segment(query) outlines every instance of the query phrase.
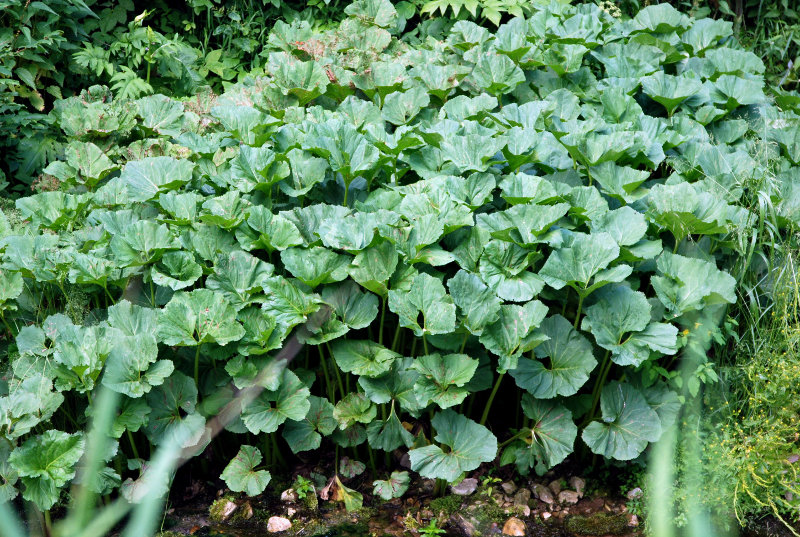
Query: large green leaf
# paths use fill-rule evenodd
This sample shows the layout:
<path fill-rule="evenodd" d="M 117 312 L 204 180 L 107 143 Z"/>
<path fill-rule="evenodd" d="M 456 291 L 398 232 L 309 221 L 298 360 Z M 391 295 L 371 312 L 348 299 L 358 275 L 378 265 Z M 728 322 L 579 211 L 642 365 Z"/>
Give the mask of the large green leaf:
<path fill-rule="evenodd" d="M 425 273 L 420 273 L 414 277 L 411 288 L 407 290 L 390 290 L 388 294 L 388 301 L 390 309 L 399 316 L 401 326 L 412 329 L 417 336 L 443 334 L 451 332 L 455 327 L 455 305 L 452 298 L 447 294 L 440 280 Z M 422 324 L 418 324 L 420 313 L 422 317 Z"/>
<path fill-rule="evenodd" d="M 349 340 L 339 339 L 332 343 L 331 351 L 337 364 L 342 371 L 368 377 L 377 377 L 389 371 L 395 359 L 400 355 L 375 342 L 367 340 Z"/>
<path fill-rule="evenodd" d="M 509 371 L 518 386 L 527 391 L 537 398 L 552 398 L 558 395 L 567 396 L 575 394 L 587 381 L 591 372 L 596 367 L 597 362 L 593 355 L 591 343 L 573 327 L 571 323 L 560 315 L 555 315 L 543 321 L 540 327 L 542 334 L 550 338 L 535 348 L 536 360 L 521 357 L 518 367 Z"/>
<path fill-rule="evenodd" d="M 311 395 L 309 399 L 309 409 L 304 419 L 300 420 L 286 420 L 282 434 L 293 453 L 311 450 L 319 448 L 323 435 L 328 436 L 337 428 L 338 424 L 333 415 L 334 407 L 328 400 Z"/>
<path fill-rule="evenodd" d="M 253 446 L 245 445 L 241 445 L 238 454 L 228 464 L 223 471 L 220 477 L 224 480 L 229 489 L 235 492 L 244 492 L 249 496 L 254 496 L 263 492 L 271 479 L 271 474 L 266 470 L 257 470 L 255 469 L 262 460 L 262 455 L 259 449 Z"/>
<path fill-rule="evenodd" d="M 652 409 L 639 391 L 629 384 L 613 382 L 604 386 L 601 397 L 602 420 L 590 423 L 583 431 L 582 437 L 593 453 L 620 460 L 630 460 L 635 458 L 645 449 L 649 442 L 656 442 L 662 434 L 662 427 L 658 414 Z"/>
<path fill-rule="evenodd" d="M 129 200 L 144 202 L 156 197 L 160 192 L 174 190 L 191 181 L 194 164 L 188 160 L 182 160 L 166 157 L 149 157 L 142 160 L 129 162 L 124 168 L 120 177 L 128 187 Z"/>
<path fill-rule="evenodd" d="M 736 302 L 736 280 L 729 274 L 719 270 L 713 262 L 683 256 L 664 251 L 657 260 L 657 269 L 658 275 L 651 278 L 651 282 L 659 299 L 669 311 L 672 317 L 676 317 L 688 311 L 699 310 L 708 305 Z"/>
<path fill-rule="evenodd" d="M 604 271 L 619 255 L 619 247 L 613 236 L 608 233 L 601 232 L 589 234 L 576 234 L 570 245 L 556 250 L 550 255 L 539 273 L 546 283 L 556 289 L 560 289 L 567 285 L 573 286 L 579 294 L 585 295 L 602 283 L 608 276 L 608 271 Z M 630 274 L 630 269 L 618 279 L 616 274 L 612 274 L 610 281 L 620 281 Z M 591 282 L 594 276 L 596 281 Z"/>
<path fill-rule="evenodd" d="M 526 392 L 522 397 L 521 405 L 526 416 L 532 420 L 533 425 L 530 429 L 530 436 L 525 436 L 522 442 L 514 444 L 507 449 L 513 450 L 516 464 L 521 473 L 526 474 L 529 468 L 535 468 L 537 474 L 542 475 L 549 469 L 563 461 L 573 451 L 575 438 L 577 437 L 577 428 L 573 421 L 571 412 L 562 405 L 553 402 L 536 399 Z"/>
<path fill-rule="evenodd" d="M 52 429 L 42 434 L 28 439 L 11 453 L 9 462 L 17 472 L 22 483 L 25 487 L 22 494 L 25 499 L 34 503 L 40 510 L 49 510 L 58 500 L 61 488 L 75 476 L 75 466 L 84 452 L 85 442 L 81 433 L 72 434 Z"/>
<path fill-rule="evenodd" d="M 443 479 L 450 482 L 456 481 L 465 472 L 476 469 L 481 463 L 493 461 L 497 452 L 497 438 L 483 426 L 449 409 L 436 413 L 431 422 L 437 433 L 433 440 L 449 448 L 446 453 L 439 445 L 431 445 L 410 450 L 409 454 L 411 469 L 428 478 Z"/>
<path fill-rule="evenodd" d="M 500 300 L 477 275 L 461 270 L 456 275 L 448 280 L 447 285 L 454 302 L 461 313 L 460 319 L 461 325 L 474 335 L 480 335 L 486 326 L 492 324 L 498 317 L 500 310 Z"/>
<path fill-rule="evenodd" d="M 644 294 L 633 290 L 623 285 L 607 286 L 593 296 L 598 301 L 587 308 L 581 328 L 593 334 L 598 345 L 610 351 L 612 360 L 619 365 L 639 365 L 650 357 L 651 350 L 669 355 L 677 352 L 677 328 L 670 324 L 658 323 L 651 323 L 651 306 Z"/>
<path fill-rule="evenodd" d="M 501 373 L 511 369 L 517 369 L 518 359 L 522 354 L 532 349 L 546 338 L 534 331 L 541 323 L 548 311 L 546 306 L 538 300 L 527 302 L 524 306 L 514 305 L 504 305 L 500 307 L 498 320 L 487 327 L 480 337 L 480 342 L 489 350 L 500 357 L 498 369 Z"/>
<path fill-rule="evenodd" d="M 299 421 L 304 419 L 310 408 L 309 396 L 310 392 L 308 387 L 290 370 L 284 368 L 279 387 L 275 390 L 264 390 L 250 405 L 243 409 L 242 420 L 247 429 L 253 434 L 274 432 L 288 419 Z"/>
<path fill-rule="evenodd" d="M 435 403 L 441 408 L 448 408 L 461 403 L 470 392 L 463 386 L 471 380 L 478 366 L 478 360 L 463 354 L 451 354 L 443 356 L 436 354 L 417 357 L 411 367 L 420 373 L 414 388 L 414 392 L 418 402 L 424 406 L 431 402 Z"/>
<path fill-rule="evenodd" d="M 235 310 L 223 294 L 207 289 L 198 289 L 193 291 L 176 293 L 158 317 L 158 339 L 168 345 L 194 346 L 209 342 L 215 342 L 222 345 L 239 340 L 244 334 L 244 329 L 236 320 Z"/>

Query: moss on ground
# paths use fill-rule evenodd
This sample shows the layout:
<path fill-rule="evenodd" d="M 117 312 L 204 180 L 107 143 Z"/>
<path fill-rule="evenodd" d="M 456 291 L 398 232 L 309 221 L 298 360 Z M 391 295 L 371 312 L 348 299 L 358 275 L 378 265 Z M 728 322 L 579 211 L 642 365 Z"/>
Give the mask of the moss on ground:
<path fill-rule="evenodd" d="M 432 500 L 429 506 L 432 511 L 437 514 L 443 512 L 448 516 L 457 511 L 463 502 L 463 497 L 456 495 L 448 495 Z"/>
<path fill-rule="evenodd" d="M 618 535 L 627 532 L 627 517 L 623 514 L 613 515 L 609 515 L 605 513 L 597 513 L 589 516 L 573 516 L 567 519 L 565 526 L 568 531 L 583 535 Z"/>

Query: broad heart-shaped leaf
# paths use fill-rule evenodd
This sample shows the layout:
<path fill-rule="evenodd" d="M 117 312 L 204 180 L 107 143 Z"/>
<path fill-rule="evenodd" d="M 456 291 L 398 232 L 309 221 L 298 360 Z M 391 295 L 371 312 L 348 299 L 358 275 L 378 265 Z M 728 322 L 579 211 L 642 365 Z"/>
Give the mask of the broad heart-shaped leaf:
<path fill-rule="evenodd" d="M 403 446 L 409 447 L 413 444 L 414 438 L 412 434 L 405 429 L 394 411 L 394 405 L 392 405 L 392 409 L 389 417 L 385 420 L 376 420 L 367 425 L 367 435 L 370 446 L 374 448 L 390 452 Z"/>
<path fill-rule="evenodd" d="M 148 392 L 155 386 L 162 384 L 165 378 L 170 376 L 175 368 L 171 360 L 162 360 L 156 361 L 159 352 L 154 334 L 141 334 L 136 336 L 123 336 L 115 339 L 113 347 L 106 361 L 102 383 L 109 388 L 133 398 L 140 397 Z"/>
<path fill-rule="evenodd" d="M 492 240 L 485 245 L 480 260 L 479 271 L 482 279 L 501 299 L 516 302 L 528 302 L 541 291 L 544 286 L 543 279 L 526 268 L 537 258 L 537 252 L 532 252 L 515 244 L 501 240 Z"/>
<path fill-rule="evenodd" d="M 340 119 L 332 119 L 322 123 L 314 124 L 306 139 L 304 148 L 316 153 L 327 159 L 332 170 L 340 173 L 344 176 L 351 179 L 374 168 L 378 164 L 380 152 L 367 138 L 348 123 Z"/>
<path fill-rule="evenodd" d="M 638 366 L 649 358 L 651 350 L 669 354 L 677 353 L 677 328 L 670 324 L 658 323 L 650 323 L 651 306 L 642 292 L 634 291 L 623 285 L 607 286 L 592 296 L 598 301 L 586 309 L 586 315 L 583 320 L 581 328 L 592 333 L 598 345 L 611 351 L 611 359 L 617 364 Z"/>
<path fill-rule="evenodd" d="M 497 453 L 497 439 L 487 428 L 449 409 L 437 413 L 430 422 L 437 433 L 434 440 L 448 447 L 450 451 L 446 452 L 436 445 L 431 445 L 409 451 L 411 469 L 417 472 L 424 477 L 442 479 L 452 482 L 456 481 L 462 473 L 476 469 L 481 463 L 493 461 Z"/>
<path fill-rule="evenodd" d="M 522 397 L 521 405 L 526 416 L 532 420 L 533 425 L 530 429 L 530 437 L 525 437 L 524 442 L 509 448 L 514 450 L 517 467 L 521 473 L 527 474 L 529 468 L 535 468 L 537 475 L 542 475 L 549 469 L 563 461 L 574 450 L 574 442 L 577 436 L 577 428 L 573 421 L 571 412 L 562 405 L 555 402 L 536 399 L 526 392 Z"/>
<path fill-rule="evenodd" d="M 58 499 L 61 488 L 75 476 L 75 466 L 84 452 L 85 441 L 81 433 L 70 434 L 52 428 L 42 434 L 28 439 L 11 453 L 8 461 L 17 472 L 25 486 L 23 496 L 26 500 L 34 502 L 40 510 L 49 510 Z"/>
<path fill-rule="evenodd" d="M 177 443 L 183 447 L 193 445 L 203 433 L 206 419 L 195 410 L 198 392 L 194 380 L 179 371 L 175 371 L 164 383 L 148 393 L 146 399 L 151 410 L 145 433 L 152 443 L 156 445 Z"/>
<path fill-rule="evenodd" d="M 501 302 L 494 292 L 488 288 L 479 277 L 464 270 L 460 270 L 456 275 L 448 280 L 447 286 L 454 301 L 462 315 L 460 319 L 461 325 L 474 335 L 480 335 L 486 326 L 491 324 L 498 318 Z"/>
<path fill-rule="evenodd" d="M 397 126 L 403 125 L 409 122 L 424 108 L 428 106 L 430 99 L 426 90 L 419 86 L 417 86 L 406 92 L 395 92 L 387 95 L 383 103 L 382 114 L 383 119 Z"/>
<path fill-rule="evenodd" d="M 480 337 L 480 341 L 486 348 L 499 357 L 498 372 L 503 373 L 510 369 L 516 369 L 519 356 L 524 352 L 529 351 L 545 339 L 539 334 L 534 331 L 541 323 L 548 311 L 546 306 L 537 300 L 526 303 L 524 306 L 514 305 L 501 305 L 497 321 L 487 327 Z"/>
<path fill-rule="evenodd" d="M 166 250 L 179 248 L 180 244 L 166 225 L 159 225 L 154 222 L 143 220 L 139 220 L 130 225 L 120 234 L 113 237 L 111 241 L 111 249 L 117 262 L 123 266 L 141 266 L 157 261 Z"/>
<path fill-rule="evenodd" d="M 592 220 L 589 226 L 593 233 L 605 232 L 611 235 L 620 246 L 630 246 L 635 244 L 643 238 L 647 230 L 647 224 L 643 215 L 629 207 L 625 206 L 608 212 Z"/>
<path fill-rule="evenodd" d="M 215 260 L 214 271 L 206 280 L 206 287 L 222 294 L 230 303 L 233 308 L 238 311 L 252 303 L 257 298 L 253 295 L 262 290 L 273 271 L 273 266 L 241 250 L 235 250 L 226 255 L 220 253 Z"/>
<path fill-rule="evenodd" d="M 729 274 L 719 270 L 713 262 L 683 256 L 664 251 L 657 261 L 657 275 L 650 279 L 659 299 L 669 311 L 673 318 L 686 312 L 701 309 L 707 305 L 736 302 L 736 280 Z"/>
<path fill-rule="evenodd" d="M 536 360 L 521 358 L 516 369 L 509 371 L 519 387 L 524 389 L 537 398 L 548 399 L 558 395 L 567 396 L 573 395 L 586 383 L 592 370 L 596 367 L 597 363 L 593 355 L 591 343 L 573 327 L 569 321 L 560 315 L 555 315 L 543 321 L 539 329 L 548 339 L 535 348 Z M 549 356 L 549 364 L 541 359 Z"/>
<path fill-rule="evenodd" d="M 296 283 L 280 276 L 271 277 L 266 283 L 265 290 L 267 296 L 262 306 L 263 310 L 273 316 L 279 325 L 289 328 L 305 322 L 309 315 L 319 310 L 322 301 L 319 297 L 306 291 L 302 283 Z"/>
<path fill-rule="evenodd" d="M 160 192 L 174 190 L 191 181 L 194 165 L 190 160 L 184 159 L 179 160 L 172 157 L 163 156 L 161 157 L 148 157 L 138 161 L 130 161 L 124 168 L 120 177 L 127 186 L 130 201 L 144 202 L 156 197 Z"/>
<path fill-rule="evenodd" d="M 281 173 L 271 173 L 276 163 L 276 153 L 268 147 L 253 147 L 242 144 L 239 154 L 231 162 L 231 173 L 230 182 L 231 186 L 244 193 L 249 193 L 255 189 L 268 190 L 271 185 L 282 179 Z"/>
<path fill-rule="evenodd" d="M 322 158 L 314 157 L 310 152 L 302 150 L 298 148 L 293 148 L 286 154 L 291 170 L 291 175 L 278 183 L 279 188 L 285 193 L 290 196 L 297 197 L 301 197 L 305 195 L 318 183 L 325 179 L 328 168 L 328 164 L 326 160 Z"/>
<path fill-rule="evenodd" d="M 673 235 L 677 243 L 690 234 L 716 234 L 725 233 L 728 229 L 727 225 L 731 207 L 712 193 L 704 192 L 690 183 L 685 182 L 672 185 L 655 185 L 650 191 L 648 197 L 650 208 L 647 215 L 650 220 L 670 231 Z"/>
<path fill-rule="evenodd" d="M 91 188 L 95 185 L 109 173 L 117 167 L 98 146 L 90 142 L 72 142 L 67 147 L 65 151 L 68 164 L 79 171 L 81 176 L 80 182 Z"/>
<path fill-rule="evenodd" d="M 309 399 L 310 406 L 305 418 L 299 421 L 289 420 L 285 422 L 282 434 L 293 453 L 312 450 L 319 448 L 323 435 L 328 436 L 339 426 L 333 416 L 334 406 L 326 399 L 311 395 Z"/>
<path fill-rule="evenodd" d="M 459 404 L 465 399 L 469 391 L 463 387 L 473 376 L 478 366 L 479 361 L 464 354 L 451 354 L 443 356 L 436 354 L 417 357 L 411 368 L 420 373 L 414 388 L 415 395 L 419 403 L 425 407 L 431 401 L 443 409 Z"/>
<path fill-rule="evenodd" d="M 309 397 L 310 393 L 309 389 L 297 376 L 294 372 L 284 368 L 278 389 L 273 391 L 266 390 L 259 395 L 250 405 L 243 409 L 242 420 L 249 431 L 254 434 L 263 432 L 270 433 L 274 432 L 288 419 L 299 421 L 305 418 L 310 408 Z"/>
<path fill-rule="evenodd" d="M 484 172 L 489 169 L 492 159 L 508 141 L 501 137 L 493 137 L 476 134 L 465 134 L 448 138 L 441 143 L 442 156 L 446 161 L 450 161 L 462 172 L 471 171 Z"/>
<path fill-rule="evenodd" d="M 327 286 L 322 290 L 322 297 L 325 302 L 332 307 L 334 311 L 344 324 L 353 329 L 360 329 L 368 327 L 375 319 L 378 313 L 378 299 L 374 294 L 363 291 L 352 279 L 343 282 Z"/>
<path fill-rule="evenodd" d="M 368 424 L 376 417 L 377 409 L 373 403 L 363 394 L 353 392 L 349 393 L 335 405 L 334 412 L 334 417 L 339 424 L 340 429 L 344 430 L 358 423 Z"/>
<path fill-rule="evenodd" d="M 393 363 L 400 355 L 375 342 L 368 340 L 359 341 L 339 339 L 331 343 L 331 351 L 336 362 L 341 370 L 348 373 L 352 372 L 359 376 L 377 377 L 390 370 Z"/>
<path fill-rule="evenodd" d="M 419 273 L 414 277 L 409 290 L 390 290 L 388 294 L 388 301 L 390 309 L 399 316 L 399 321 L 401 326 L 412 329 L 415 335 L 420 337 L 426 334 L 443 334 L 451 332 L 455 329 L 455 305 L 452 298 L 446 294 L 443 284 L 439 279 L 424 273 Z M 422 325 L 418 324 L 420 312 L 422 316 Z"/>
<path fill-rule="evenodd" d="M 215 342 L 220 345 L 239 340 L 244 334 L 244 329 L 236 320 L 236 311 L 222 294 L 208 289 L 197 289 L 190 292 L 176 292 L 159 316 L 158 323 L 158 337 L 161 342 L 173 346 L 193 346 L 208 342 Z"/>
<path fill-rule="evenodd" d="M 12 449 L 11 441 L 3 439 L 0 443 L 0 503 L 6 503 L 17 497 L 18 492 L 15 486 L 19 479 L 18 473 L 11 465 L 8 460 L 10 454 Z"/>
<path fill-rule="evenodd" d="M 665 74 L 663 71 L 659 71 L 652 75 L 645 77 L 641 80 L 643 91 L 651 98 L 665 107 L 668 115 L 671 116 L 680 104 L 689 98 L 699 93 L 702 87 L 700 80 L 686 76 L 674 76 Z"/>
<path fill-rule="evenodd" d="M 185 112 L 183 103 L 170 98 L 164 95 L 158 94 L 141 98 L 136 101 L 138 115 L 142 118 L 142 126 L 163 135 L 170 137 L 176 137 L 180 135 Z"/>
<path fill-rule="evenodd" d="M 0 268 L 0 307 L 5 307 L 6 302 L 16 299 L 22 293 L 24 281 L 21 273 L 8 271 Z"/>
<path fill-rule="evenodd" d="M 759 81 L 728 74 L 720 76 L 712 85 L 709 92 L 711 100 L 716 103 L 721 104 L 726 108 L 730 110 L 739 106 L 750 105 L 764 102 L 766 98 L 763 92 L 763 84 Z"/>
<path fill-rule="evenodd" d="M 413 362 L 413 358 L 399 358 L 393 364 L 389 372 L 377 378 L 359 377 L 359 384 L 370 401 L 379 404 L 388 403 L 392 401 L 397 401 L 405 411 L 414 412 L 421 408 L 414 393 L 414 389 L 419 373 L 409 367 Z"/>
<path fill-rule="evenodd" d="M 657 441 L 662 433 L 662 426 L 658 415 L 649 405 L 641 393 L 631 385 L 612 381 L 603 388 L 601 398 L 602 421 L 591 422 L 583 431 L 582 438 L 593 453 L 619 460 L 630 460 L 636 458 L 646 447 L 648 443 Z"/>
<path fill-rule="evenodd" d="M 348 276 L 347 269 L 350 263 L 350 256 L 342 255 L 323 247 L 314 247 L 309 249 L 301 248 L 290 248 L 281 252 L 280 257 L 286 269 L 294 276 L 313 289 L 323 283 L 331 283 L 343 280 Z"/>
<path fill-rule="evenodd" d="M 251 203 L 241 196 L 240 192 L 236 190 L 231 190 L 222 195 L 209 199 L 202 204 L 203 210 L 200 215 L 200 220 L 204 222 L 223 229 L 231 229 L 240 225 L 243 221 Z"/>
<path fill-rule="evenodd" d="M 480 55 L 476 65 L 471 75 L 480 88 L 493 95 L 498 96 L 506 93 L 510 93 L 514 88 L 525 81 L 525 76 L 523 72 L 511 59 L 504 55 L 491 53 L 485 53 Z"/>
<path fill-rule="evenodd" d="M 393 471 L 388 480 L 377 480 L 373 481 L 373 494 L 380 497 L 384 500 L 388 501 L 394 498 L 400 498 L 407 490 L 410 484 L 410 478 L 408 472 L 404 471 Z"/>
<path fill-rule="evenodd" d="M 271 479 L 271 474 L 266 470 L 256 470 L 262 459 L 261 451 L 256 447 L 248 445 L 242 445 L 239 450 L 238 454 L 233 458 L 225 468 L 220 476 L 225 482 L 229 489 L 235 492 L 244 492 L 249 496 L 254 496 L 259 494 L 264 491 Z"/>
<path fill-rule="evenodd" d="M 284 93 L 296 96 L 299 100 L 300 107 L 304 105 L 315 98 L 325 93 L 329 80 L 320 62 L 314 61 L 301 61 L 283 52 L 269 54 L 268 68 L 273 76 L 276 84 Z"/>
<path fill-rule="evenodd" d="M 199 264 L 195 261 L 194 256 L 191 252 L 183 251 L 171 251 L 165 253 L 161 258 L 158 263 L 152 266 L 150 275 L 154 283 L 164 287 L 168 287 L 173 290 L 178 290 L 183 289 L 192 285 L 202 276 L 202 269 Z"/>
<path fill-rule="evenodd" d="M 258 233 L 258 237 L 248 243 L 249 249 L 256 248 L 263 248 L 269 251 L 280 250 L 303 244 L 303 237 L 295 224 L 281 215 L 275 215 L 267 208 L 259 205 L 255 205 L 250 208 L 250 213 L 246 223 Z M 237 239 L 242 241 L 237 230 Z"/>
<path fill-rule="evenodd" d="M 556 289 L 560 289 L 567 285 L 574 287 L 579 293 L 586 292 L 592 278 L 617 258 L 620 252 L 618 244 L 610 234 L 602 232 L 589 234 L 575 234 L 572 242 L 568 247 L 560 248 L 550 255 L 539 273 L 546 283 Z"/>
<path fill-rule="evenodd" d="M 52 358 L 58 365 L 56 372 L 56 389 L 61 390 L 71 389 L 82 393 L 92 390 L 103 366 L 105 360 L 112 348 L 112 342 L 119 333 L 117 330 L 100 325 L 92 326 L 79 326 L 67 324 L 58 328 L 56 335 L 51 338 L 55 340 L 55 351 Z"/>
<path fill-rule="evenodd" d="M 126 300 L 121 300 L 116 304 L 108 308 L 108 323 L 113 327 L 121 331 L 128 336 L 154 336 L 157 329 L 157 321 L 159 310 L 155 309 L 141 307 Z"/>
<path fill-rule="evenodd" d="M 377 245 L 367 248 L 358 253 L 352 261 L 349 270 L 350 276 L 363 287 L 381 296 L 386 297 L 388 293 L 387 282 L 396 269 L 399 258 L 397 251 L 389 241 L 385 241 Z"/>

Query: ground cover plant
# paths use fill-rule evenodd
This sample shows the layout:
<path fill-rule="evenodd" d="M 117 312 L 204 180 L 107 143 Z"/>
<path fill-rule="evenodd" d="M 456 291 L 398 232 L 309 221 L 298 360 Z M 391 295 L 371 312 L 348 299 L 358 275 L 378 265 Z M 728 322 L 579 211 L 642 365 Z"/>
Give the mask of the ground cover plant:
<path fill-rule="evenodd" d="M 354 509 L 370 491 L 383 499 L 402 494 L 408 478 L 378 452 L 407 451 L 412 472 L 452 484 L 488 461 L 515 466 L 520 473 L 542 473 L 570 456 L 634 461 L 676 421 L 685 387 L 691 396 L 717 378 L 713 363 L 701 354 L 688 369 L 676 369 L 691 333 L 736 300 L 737 285 L 760 243 L 753 239 L 766 222 L 757 202 L 767 161 L 780 179 L 770 192 L 777 234 L 800 222 L 796 101 L 785 95 L 776 107 L 764 97 L 763 63 L 752 53 L 733 47 L 730 22 L 691 19 L 668 5 L 651 6 L 624 22 L 592 5 L 549 4 L 492 31 L 462 20 L 444 34 L 430 24 L 409 43 L 398 38 L 401 16 L 388 1 L 360 0 L 348 6 L 341 26 L 317 35 L 304 22 L 278 23 L 268 38 L 271 49 L 262 75 L 247 78 L 219 95 L 207 92 L 182 100 L 158 94 L 137 99 L 116 98 L 108 87 L 94 86 L 55 104 L 51 117 L 69 141 L 64 158 L 47 165 L 43 179 L 55 188 L 3 205 L 0 215 L 0 308 L 6 360 L 0 398 L 2 499 L 21 496 L 46 512 L 73 479 L 86 445 L 81 432 L 101 385 L 120 394 L 122 402 L 96 492 L 136 499 L 150 453 L 168 443 L 204 446 L 203 426 L 240 391 L 257 383 L 264 390 L 208 449 L 226 462 L 218 468 L 229 489 L 255 495 L 266 489 L 282 452 L 346 451 L 375 474 L 375 491 L 348 489 L 342 481 L 354 468 L 337 468 L 335 497 Z M 274 357 L 296 328 L 323 313 L 324 322 L 302 336 L 303 352 L 286 367 Z"/>

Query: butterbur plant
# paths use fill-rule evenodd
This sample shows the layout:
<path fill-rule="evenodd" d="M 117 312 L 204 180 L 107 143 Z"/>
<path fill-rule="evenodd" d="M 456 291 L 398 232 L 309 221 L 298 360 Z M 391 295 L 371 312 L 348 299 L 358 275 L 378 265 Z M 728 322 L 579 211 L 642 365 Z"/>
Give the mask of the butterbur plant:
<path fill-rule="evenodd" d="M 0 304 L 7 355 L 0 407 L 4 499 L 20 494 L 43 510 L 54 506 L 70 479 L 81 442 L 79 419 L 96 411 L 94 393 L 103 386 L 121 395 L 111 431 L 119 449 L 105 461 L 103 491 L 130 493 L 141 452 L 154 445 L 203 443 L 194 435 L 246 387 L 262 389 L 212 444 L 226 460 L 221 476 L 230 489 L 256 495 L 269 486 L 270 473 L 290 452 L 359 450 L 374 480 L 374 494 L 386 499 L 401 495 L 410 479 L 374 452 L 408 452 L 412 473 L 455 483 L 484 463 L 513 464 L 521 474 L 544 472 L 581 451 L 620 461 L 635 460 L 673 424 L 682 403 L 677 390 L 683 382 L 701 382 L 690 373 L 673 374 L 700 315 L 735 302 L 737 280 L 726 271 L 735 257 L 754 254 L 746 233 L 761 222 L 747 192 L 765 166 L 756 156 L 758 136 L 798 126 L 796 113 L 767 103 L 758 58 L 728 46 L 731 26 L 692 20 L 667 4 L 651 5 L 629 21 L 618 21 L 595 6 L 552 3 L 490 31 L 466 20 L 456 22 L 444 40 L 410 48 L 392 36 L 399 15 L 388 0 L 352 2 L 340 27 L 315 37 L 324 55 L 273 37 L 268 76 L 246 78 L 209 102 L 176 100 L 157 95 L 135 100 L 114 99 L 100 86 L 58 103 L 54 115 L 76 151 L 46 170 L 60 180 L 61 190 L 19 199 L 14 220 L 0 212 Z M 774 151 L 785 201 L 798 187 L 793 146 L 783 133 Z M 295 329 L 323 309 L 331 314 L 299 335 L 300 354 L 285 370 L 276 356 Z M 363 500 L 336 468 L 330 496 L 354 508 Z M 800 223 L 796 202 L 778 204 L 780 230 Z M 86 296 L 85 314 L 67 318 L 64 305 L 77 290 Z"/>

